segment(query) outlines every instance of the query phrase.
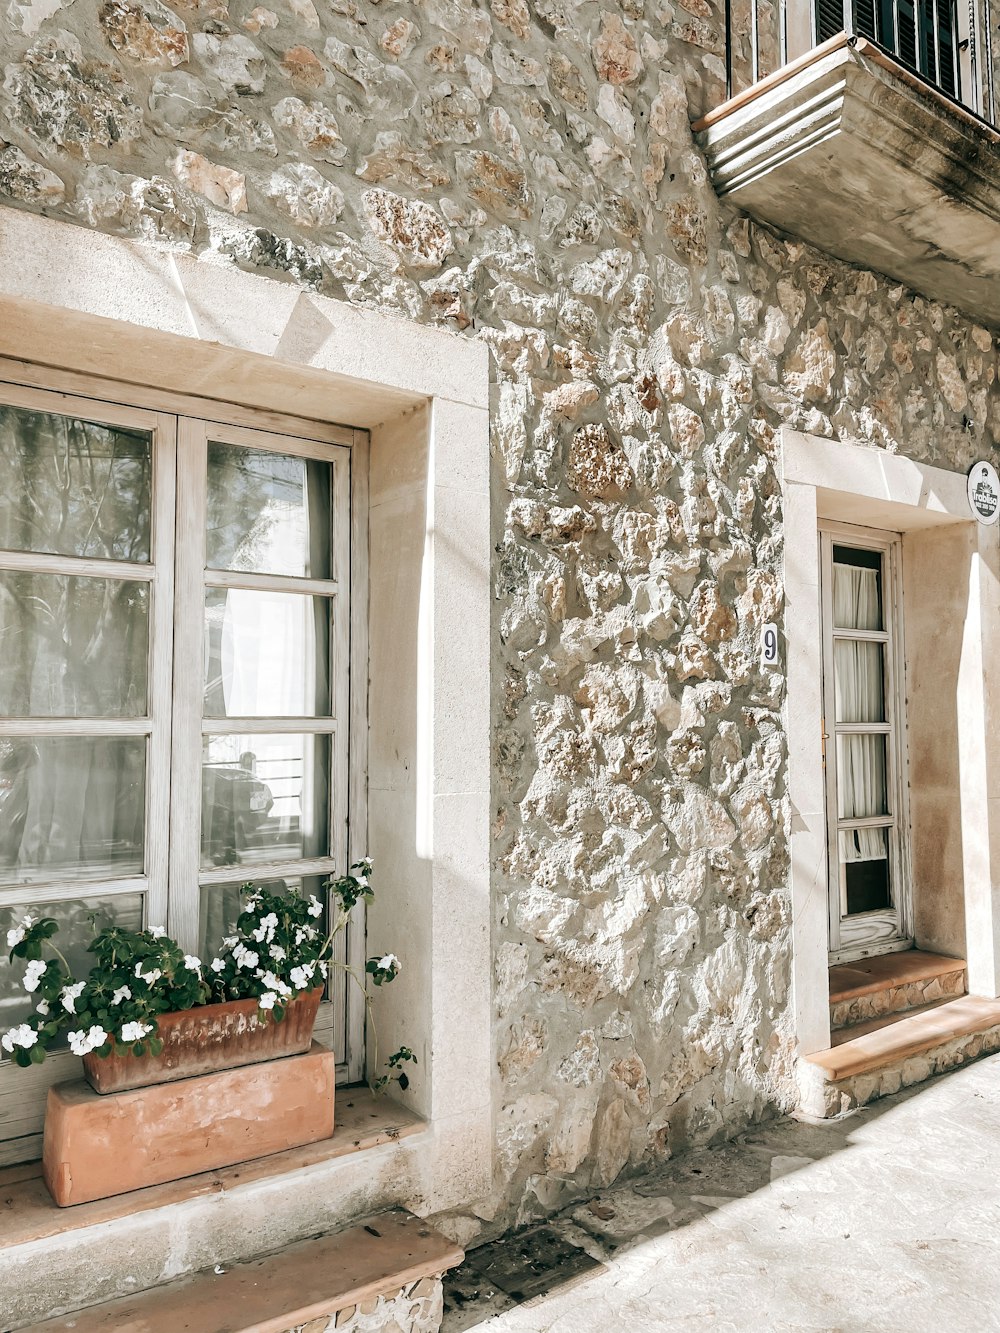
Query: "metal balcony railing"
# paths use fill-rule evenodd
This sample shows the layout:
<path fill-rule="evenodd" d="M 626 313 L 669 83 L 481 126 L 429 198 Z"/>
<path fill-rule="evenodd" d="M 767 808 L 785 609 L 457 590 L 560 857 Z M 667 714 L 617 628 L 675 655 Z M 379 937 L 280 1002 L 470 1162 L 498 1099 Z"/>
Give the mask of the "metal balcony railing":
<path fill-rule="evenodd" d="M 873 43 L 907 71 L 995 128 L 999 121 L 1000 51 L 994 51 L 998 15 L 990 11 L 989 0 L 725 0 L 725 96 L 727 101 L 788 64 L 843 33 L 851 43 L 863 39 Z"/>

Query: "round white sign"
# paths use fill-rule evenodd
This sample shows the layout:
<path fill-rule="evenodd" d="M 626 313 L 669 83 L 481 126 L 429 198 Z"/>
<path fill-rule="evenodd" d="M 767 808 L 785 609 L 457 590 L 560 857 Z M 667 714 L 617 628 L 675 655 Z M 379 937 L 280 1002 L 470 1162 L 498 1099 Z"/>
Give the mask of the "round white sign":
<path fill-rule="evenodd" d="M 996 523 L 1000 517 L 1000 478 L 994 466 L 985 460 L 974 463 L 968 475 L 968 495 L 970 506 L 977 519 L 984 524 L 990 525 Z"/>

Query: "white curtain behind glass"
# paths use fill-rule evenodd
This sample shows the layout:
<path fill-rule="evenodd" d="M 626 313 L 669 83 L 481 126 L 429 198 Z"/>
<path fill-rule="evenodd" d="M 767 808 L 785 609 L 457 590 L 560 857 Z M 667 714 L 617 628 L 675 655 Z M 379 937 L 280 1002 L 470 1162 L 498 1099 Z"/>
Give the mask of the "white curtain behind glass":
<path fill-rule="evenodd" d="M 867 817 L 886 813 L 885 739 L 879 735 L 851 735 L 838 737 L 837 745 L 839 818 L 846 819 Z M 836 718 L 840 723 L 880 721 L 884 718 L 884 690 L 881 649 L 876 643 L 837 640 L 834 650 Z M 833 564 L 834 625 L 846 629 L 881 629 L 878 588 L 878 570 Z M 882 829 L 863 829 L 840 834 L 841 858 L 846 861 L 886 859 L 886 841 Z"/>
<path fill-rule="evenodd" d="M 879 606 L 877 570 L 841 565 L 834 563 L 833 602 L 834 624 L 837 628 L 877 630 L 882 628 Z"/>
<path fill-rule="evenodd" d="M 221 637 L 221 662 L 226 716 L 235 717 L 278 715 L 303 716 L 313 711 L 313 699 L 309 697 L 314 676 L 313 667 L 312 599 L 288 594 L 232 589 L 228 590 Z"/>

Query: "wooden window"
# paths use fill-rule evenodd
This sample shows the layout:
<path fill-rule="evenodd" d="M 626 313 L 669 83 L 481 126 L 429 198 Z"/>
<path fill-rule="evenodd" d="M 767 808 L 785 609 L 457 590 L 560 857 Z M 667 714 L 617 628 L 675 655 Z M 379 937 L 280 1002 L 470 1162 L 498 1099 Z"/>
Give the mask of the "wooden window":
<path fill-rule="evenodd" d="M 364 852 L 364 671 L 350 669 L 366 650 L 363 597 L 366 538 L 361 508 L 366 434 L 269 417 L 266 430 L 0 384 L 0 932 L 29 910 L 57 917 L 60 947 L 84 971 L 93 922 L 166 927 L 187 949 L 209 959 L 239 911 L 239 886 L 248 879 L 313 891 Z M 37 1156 L 45 1089 L 53 1081 L 79 1076 L 79 1061 L 63 1051 L 28 1071 L 0 1067 L 0 1163 Z M 337 1052 L 339 1081 L 356 1080 L 363 1072 L 363 1017 L 338 979 L 320 1013 L 316 1034 Z M 0 968 L 0 1028 L 5 1030 L 31 1011 L 16 968 Z M 342 942 L 345 962 L 364 956 L 361 917 Z"/>
<path fill-rule="evenodd" d="M 828 525 L 821 533 L 824 646 L 823 656 L 824 746 L 827 783 L 831 957 L 838 960 L 909 946 L 909 886 L 905 781 L 905 732 L 899 664 L 902 660 L 901 648 L 899 539 L 893 535 L 840 525 Z"/>

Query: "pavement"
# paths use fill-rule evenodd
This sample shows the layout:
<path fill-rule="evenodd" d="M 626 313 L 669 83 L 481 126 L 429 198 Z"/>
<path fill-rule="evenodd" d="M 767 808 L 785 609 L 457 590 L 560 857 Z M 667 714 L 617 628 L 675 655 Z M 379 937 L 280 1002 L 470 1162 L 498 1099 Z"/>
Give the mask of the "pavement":
<path fill-rule="evenodd" d="M 481 1329 L 486 1333 L 678 1333 L 978 1333 L 1000 1333 L 1000 1055 L 994 1055 L 830 1123 L 779 1119 L 755 1128 L 731 1143 L 678 1158 L 655 1172 L 593 1197 L 540 1224 L 471 1252 L 446 1282 L 444 1333 Z"/>

